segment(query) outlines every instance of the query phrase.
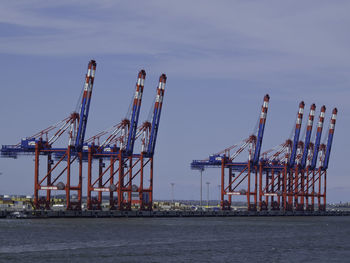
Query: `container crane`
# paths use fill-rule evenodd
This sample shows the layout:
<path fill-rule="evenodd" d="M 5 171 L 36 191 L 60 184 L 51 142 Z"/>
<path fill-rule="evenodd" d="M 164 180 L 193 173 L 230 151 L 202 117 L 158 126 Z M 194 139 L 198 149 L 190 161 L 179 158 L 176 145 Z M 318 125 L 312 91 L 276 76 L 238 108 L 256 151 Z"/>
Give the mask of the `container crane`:
<path fill-rule="evenodd" d="M 157 88 L 157 94 L 153 110 L 152 122 L 147 121 L 137 129 L 146 73 L 142 69 L 138 75 L 135 93 L 132 102 L 130 117 L 125 118 L 122 122 L 105 131 L 101 132 L 87 140 L 88 144 L 88 152 L 88 209 L 101 209 L 102 196 L 102 192 L 110 192 L 110 209 L 131 210 L 132 196 L 132 192 L 138 192 L 140 197 L 139 201 L 141 210 L 152 210 L 153 178 L 153 158 L 164 94 L 166 79 L 166 75 L 162 74 L 159 80 L 159 84 Z M 94 159 L 99 159 L 99 165 L 98 178 L 92 182 L 92 163 Z M 146 172 L 145 168 L 148 164 L 150 167 L 150 188 L 143 188 L 143 177 Z M 134 153 L 135 140 L 142 137 L 142 146 L 141 153 Z M 139 174 L 141 178 L 140 187 L 136 186 L 133 181 Z M 98 192 L 98 199 L 92 198 L 92 192 Z M 117 199 L 113 197 L 114 192 L 117 192 Z M 104 170 L 105 162 L 109 162 L 109 164 Z M 102 137 L 107 137 L 103 142 Z M 97 145 L 93 144 L 97 142 Z"/>
<path fill-rule="evenodd" d="M 294 172 L 295 163 L 297 155 L 300 156 L 300 149 L 302 144 L 299 140 L 305 104 L 303 100 L 299 104 L 294 131 L 294 137 L 293 141 L 289 139 L 278 148 L 276 148 L 277 151 L 268 158 L 264 158 L 265 152 L 261 161 L 259 176 L 259 206 L 261 210 L 267 210 L 269 203 L 269 198 L 271 198 L 271 204 L 274 209 L 279 209 L 281 201 L 276 192 L 283 193 L 283 202 L 286 202 L 286 198 L 288 197 L 288 203 L 292 204 L 292 197 L 290 193 L 293 188 L 293 181 L 296 188 L 298 177 Z M 280 159 L 281 154 L 284 154 L 284 161 Z M 265 188 L 263 185 L 263 176 L 265 176 Z M 285 180 L 285 185 L 280 181 Z M 274 197 L 278 197 L 277 201 L 275 201 Z M 270 150 L 266 152 L 274 152 Z M 263 196 L 266 199 L 263 201 Z"/>
<path fill-rule="evenodd" d="M 318 202 L 318 208 L 321 212 L 326 210 L 326 186 L 327 172 L 331 150 L 333 139 L 335 127 L 336 120 L 338 111 L 335 107 L 332 112 L 332 114 L 330 122 L 328 134 L 327 145 L 322 144 L 320 147 L 321 151 L 320 158 L 319 157 L 320 162 L 319 166 L 317 170 L 314 174 L 317 173 L 317 177 L 316 181 L 318 181 L 318 192 L 317 196 Z M 323 202 L 320 201 L 323 199 Z"/>
<path fill-rule="evenodd" d="M 124 178 L 125 174 L 124 169 L 129 159 L 129 167 L 133 167 L 131 163 L 134 147 L 135 138 L 142 100 L 146 72 L 142 69 L 138 74 L 135 91 L 131 104 L 131 114 L 125 118 L 119 123 L 115 125 L 111 128 L 101 132 L 87 140 L 88 155 L 88 180 L 87 203 L 88 209 L 101 209 L 102 197 L 102 192 L 110 192 L 110 205 L 111 209 L 116 209 L 116 203 L 114 199 L 114 192 L 117 191 L 119 196 L 122 189 L 117 187 Z M 98 159 L 99 165 L 98 178 L 92 183 L 92 164 L 94 159 Z M 104 160 L 109 160 L 110 164 L 105 170 L 104 168 Z M 92 198 L 92 192 L 98 192 L 98 200 Z M 114 179 L 116 175 L 120 177 L 116 185 Z M 102 137 L 108 137 L 101 143 L 99 143 Z M 129 195 L 131 200 L 131 187 Z M 119 169 L 114 169 L 116 165 Z M 122 205 L 120 202 L 118 208 Z M 118 161 L 120 164 L 115 165 Z M 98 144 L 95 145 L 96 140 Z"/>
<path fill-rule="evenodd" d="M 306 134 L 305 136 L 304 149 L 302 154 L 301 163 L 294 169 L 296 169 L 296 173 L 299 174 L 300 172 L 301 187 L 300 192 L 301 190 L 300 197 L 300 208 L 304 209 L 304 199 L 306 202 L 306 207 L 308 210 L 308 192 L 310 181 L 310 177 L 309 179 L 308 173 L 305 169 L 307 162 L 308 156 L 312 155 L 311 154 L 310 146 L 314 146 L 310 143 L 312 131 L 316 106 L 315 104 L 311 104 L 306 130 Z M 305 178 L 306 180 L 306 187 L 305 184 Z"/>
<path fill-rule="evenodd" d="M 191 168 L 201 170 L 205 167 L 212 167 L 221 168 L 221 209 L 226 210 L 230 209 L 233 195 L 241 195 L 246 196 L 249 210 L 256 210 L 257 204 L 257 178 L 260 154 L 269 102 L 270 97 L 267 93 L 264 97 L 263 103 L 261 109 L 259 121 L 259 128 L 256 136 L 254 134 L 245 139 L 240 143 L 227 148 L 219 153 L 209 156 L 209 158 L 205 160 L 193 160 L 191 164 Z M 244 162 L 236 162 L 235 159 L 248 147 L 248 160 Z M 246 189 L 237 190 L 237 189 L 245 180 L 247 184 Z M 226 179 L 225 173 L 225 169 L 229 169 L 229 175 Z M 239 148 L 232 154 L 229 152 L 236 148 Z M 254 201 L 251 204 L 251 196 L 253 196 Z M 250 182 L 255 179 L 255 183 Z M 254 184 L 254 190 L 251 189 Z M 226 195 L 228 200 L 225 200 Z"/>
<path fill-rule="evenodd" d="M 320 183 L 316 177 L 316 169 L 317 161 L 322 133 L 326 109 L 324 104 L 321 108 L 318 123 L 317 122 L 316 138 L 314 143 L 310 143 L 310 146 L 306 163 L 306 169 L 305 174 L 307 182 L 305 191 L 306 195 L 305 197 L 306 201 L 306 209 L 312 211 L 314 210 L 316 190 L 316 182 Z M 311 198 L 311 205 L 309 205 L 309 195 Z M 299 210 L 304 209 L 301 207 L 299 207 Z"/>
<path fill-rule="evenodd" d="M 127 184 L 130 186 L 133 179 L 138 175 L 140 180 L 138 190 L 139 193 L 140 207 L 141 210 L 152 210 L 153 194 L 153 165 L 155 148 L 158 132 L 160 122 L 160 118 L 163 104 L 165 89 L 166 82 L 167 78 L 165 74 L 162 74 L 159 79 L 158 85 L 156 91 L 155 103 L 153 105 L 151 121 L 149 120 L 146 121 L 138 128 L 136 138 L 141 138 L 141 152 L 139 155 L 135 154 L 133 158 L 134 162 L 133 168 L 137 171 L 132 175 Z M 146 175 L 148 175 L 149 186 L 146 188 L 144 184 Z"/>
<path fill-rule="evenodd" d="M 96 67 L 96 62 L 92 59 L 88 65 L 88 69 L 85 79 L 83 95 L 80 107 L 80 114 L 76 111 L 70 114 L 70 116 L 59 122 L 31 136 L 21 140 L 21 143 L 14 145 L 3 145 L 0 153 L 4 157 L 16 158 L 18 154 L 31 154 L 35 156 L 35 160 L 34 176 L 35 180 L 34 189 L 34 205 L 37 209 L 41 208 L 50 209 L 51 193 L 52 190 L 62 190 L 66 192 L 66 210 L 74 209 L 81 210 L 82 186 L 82 160 L 83 158 L 82 149 L 87 123 Z M 71 186 L 71 166 L 76 161 L 79 163 L 78 182 L 78 186 Z M 47 156 L 47 171 L 45 176 L 41 180 L 39 176 L 39 160 L 42 155 Z M 68 139 L 67 148 L 62 148 L 53 147 L 54 143 L 65 133 L 68 133 Z M 70 192 L 73 190 L 78 192 L 78 198 L 76 202 L 71 202 Z M 43 197 L 39 197 L 39 190 L 46 190 L 46 199 Z M 65 174 L 66 176 L 66 183 L 57 181 Z M 52 155 L 57 159 L 55 166 L 54 161 Z M 55 172 L 59 174 L 53 177 Z"/>

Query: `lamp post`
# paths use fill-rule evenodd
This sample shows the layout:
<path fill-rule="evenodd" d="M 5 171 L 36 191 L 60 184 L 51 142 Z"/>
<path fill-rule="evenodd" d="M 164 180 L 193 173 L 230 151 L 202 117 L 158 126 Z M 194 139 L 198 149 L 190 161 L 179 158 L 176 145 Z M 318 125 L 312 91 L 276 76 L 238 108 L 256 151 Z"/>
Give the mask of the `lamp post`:
<path fill-rule="evenodd" d="M 207 186 L 207 210 L 209 210 L 209 188 L 210 182 L 206 182 Z"/>
<path fill-rule="evenodd" d="M 171 193 L 172 203 L 174 206 L 174 187 L 175 183 L 171 183 Z"/>
<path fill-rule="evenodd" d="M 218 185 L 218 194 L 219 192 L 218 204 L 220 207 L 221 193 L 221 185 Z"/>
<path fill-rule="evenodd" d="M 202 209 L 202 174 L 204 170 L 203 166 L 200 170 L 200 209 Z"/>

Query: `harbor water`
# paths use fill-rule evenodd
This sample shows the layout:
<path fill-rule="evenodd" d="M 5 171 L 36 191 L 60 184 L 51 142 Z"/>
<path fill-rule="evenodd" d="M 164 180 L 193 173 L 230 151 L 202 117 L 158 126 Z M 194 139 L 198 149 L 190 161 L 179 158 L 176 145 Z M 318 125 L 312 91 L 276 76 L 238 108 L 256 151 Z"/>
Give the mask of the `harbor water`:
<path fill-rule="evenodd" d="M 45 219 L 0 219 L 0 262 L 303 262 L 350 262 L 350 216 L 342 217 L 255 217 L 167 218 L 75 218 Z"/>

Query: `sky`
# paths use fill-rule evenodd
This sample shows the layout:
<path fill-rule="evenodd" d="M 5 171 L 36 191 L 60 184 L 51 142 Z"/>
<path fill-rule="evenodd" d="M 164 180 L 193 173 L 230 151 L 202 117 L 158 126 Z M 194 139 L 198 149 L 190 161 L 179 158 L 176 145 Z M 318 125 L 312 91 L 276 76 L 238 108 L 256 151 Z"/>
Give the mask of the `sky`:
<path fill-rule="evenodd" d="M 347 163 L 350 153 L 349 131 L 350 127 L 350 66 L 349 1 L 208 1 L 159 1 L 65 0 L 57 1 L 35 0 L 3 1 L 0 6 L 0 59 L 1 63 L 0 144 L 16 144 L 24 137 L 29 136 L 68 116 L 75 108 L 83 85 L 86 66 L 91 58 L 98 62 L 87 130 L 87 138 L 119 122 L 126 114 L 134 89 L 138 70 L 144 68 L 147 73 L 140 122 L 146 119 L 155 95 L 155 90 L 160 74 L 166 73 L 168 77 L 155 157 L 154 195 L 155 199 L 171 199 L 171 183 L 174 183 L 174 199 L 199 199 L 199 173 L 190 169 L 192 159 L 202 159 L 248 137 L 252 132 L 257 121 L 264 94 L 271 96 L 263 144 L 263 151 L 282 143 L 290 136 L 300 100 L 305 101 L 306 113 L 313 102 L 319 110 L 323 104 L 327 107 L 325 126 L 327 131 L 331 111 L 335 106 L 339 110 L 328 173 L 328 202 L 350 201 L 350 169 Z M 0 158 L 0 194 L 33 194 L 33 156 L 24 156 L 16 160 Z M 210 199 L 217 199 L 220 170 L 208 168 L 203 174 L 203 182 L 210 182 Z"/>

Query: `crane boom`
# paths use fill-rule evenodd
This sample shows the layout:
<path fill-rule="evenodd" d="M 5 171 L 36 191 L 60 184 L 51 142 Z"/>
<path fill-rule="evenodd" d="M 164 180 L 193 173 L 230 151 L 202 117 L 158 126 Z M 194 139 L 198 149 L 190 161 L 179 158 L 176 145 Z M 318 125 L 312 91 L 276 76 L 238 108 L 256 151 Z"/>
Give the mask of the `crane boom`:
<path fill-rule="evenodd" d="M 82 101 L 80 107 L 80 111 L 78 129 L 76 135 L 75 145 L 74 145 L 77 151 L 81 151 L 84 141 L 86 129 L 88 117 L 90 105 L 93 86 L 95 74 L 96 66 L 96 62 L 93 60 L 91 60 L 88 65 L 88 69 L 85 80 L 83 96 L 82 97 Z"/>
<path fill-rule="evenodd" d="M 338 108 L 334 108 L 332 114 L 328 136 L 326 152 L 324 161 L 322 169 L 325 170 L 328 168 L 329 161 L 332 144 L 334 132 L 336 120 L 338 110 L 336 109 Z"/>
<path fill-rule="evenodd" d="M 147 150 L 147 155 L 151 157 L 154 153 L 157 135 L 162 107 L 166 80 L 167 78 L 165 74 L 162 74 L 159 79 L 159 84 L 157 88 L 157 92 L 153 113 L 152 120 L 152 124 L 149 142 Z"/>
<path fill-rule="evenodd" d="M 253 164 L 257 164 L 258 163 L 261 149 L 264 131 L 266 121 L 266 117 L 268 109 L 268 105 L 270 97 L 267 93 L 264 97 L 264 99 L 260 116 L 259 127 L 256 145 L 254 154 L 253 163 Z"/>
<path fill-rule="evenodd" d="M 324 105 L 321 108 L 319 119 L 319 121 L 317 125 L 317 129 L 316 138 L 314 146 L 313 156 L 311 164 L 311 169 L 314 169 L 316 166 L 317 160 L 320 144 L 320 142 L 322 134 L 324 120 L 326 108 Z"/>
<path fill-rule="evenodd" d="M 138 122 L 141 105 L 144 86 L 144 82 L 145 80 L 146 74 L 145 70 L 141 70 L 138 74 L 138 79 L 136 84 L 136 88 L 132 109 L 132 114 L 130 122 L 130 127 L 126 146 L 125 151 L 127 155 L 128 155 L 132 154 L 134 146 L 135 139 Z"/>
<path fill-rule="evenodd" d="M 297 151 L 300 134 L 304 109 L 305 104 L 303 101 L 299 103 L 299 108 L 297 116 L 295 130 L 293 143 L 292 150 L 289 161 L 289 166 L 292 167 L 294 166 L 295 162 L 296 153 Z"/>
<path fill-rule="evenodd" d="M 312 131 L 313 124 L 315 112 L 316 106 L 315 104 L 312 104 L 310 108 L 310 111 L 307 126 L 305 140 L 304 148 L 302 157 L 301 166 L 303 168 L 305 168 L 308 154 L 310 146 L 310 142 Z"/>

